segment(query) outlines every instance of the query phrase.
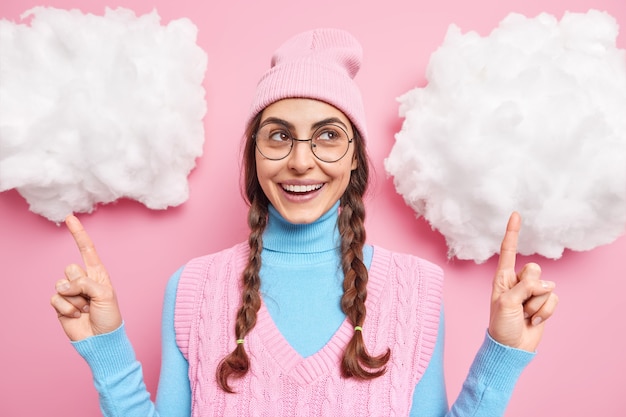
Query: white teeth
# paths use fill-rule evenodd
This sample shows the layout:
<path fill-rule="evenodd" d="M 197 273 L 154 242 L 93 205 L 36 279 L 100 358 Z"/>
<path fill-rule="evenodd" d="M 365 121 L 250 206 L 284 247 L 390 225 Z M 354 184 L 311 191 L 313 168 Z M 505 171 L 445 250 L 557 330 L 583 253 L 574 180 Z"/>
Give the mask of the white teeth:
<path fill-rule="evenodd" d="M 289 185 L 283 184 L 283 189 L 290 192 L 301 193 L 313 191 L 321 188 L 323 184 L 307 185 Z"/>

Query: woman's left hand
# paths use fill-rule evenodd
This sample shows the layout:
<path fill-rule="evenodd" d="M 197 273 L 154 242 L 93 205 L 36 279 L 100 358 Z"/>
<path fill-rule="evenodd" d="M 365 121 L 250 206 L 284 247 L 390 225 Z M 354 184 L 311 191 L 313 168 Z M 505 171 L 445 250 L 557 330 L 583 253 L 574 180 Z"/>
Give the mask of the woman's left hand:
<path fill-rule="evenodd" d="M 551 317 L 555 310 L 558 302 L 558 297 L 553 291 L 555 287 L 555 282 L 540 280 L 541 269 L 537 263 L 527 263 L 518 274 L 515 269 L 517 250 L 517 245 L 521 222 L 520 214 L 514 212 L 509 219 L 504 237 L 502 242 L 498 266 L 494 279 L 491 301 L 489 332 L 490 336 L 499 343 L 512 347 L 529 351 L 535 351 L 542 337 L 546 321 Z"/>

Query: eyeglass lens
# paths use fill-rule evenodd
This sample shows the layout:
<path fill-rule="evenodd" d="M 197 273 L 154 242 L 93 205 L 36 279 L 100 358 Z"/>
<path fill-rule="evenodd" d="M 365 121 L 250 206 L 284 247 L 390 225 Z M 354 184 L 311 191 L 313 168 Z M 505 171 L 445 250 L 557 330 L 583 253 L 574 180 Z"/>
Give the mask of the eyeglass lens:
<path fill-rule="evenodd" d="M 296 141 L 310 141 L 311 150 L 317 158 L 325 162 L 335 162 L 342 158 L 347 152 L 351 141 L 346 131 L 340 126 L 333 124 L 327 124 L 322 126 L 315 130 L 310 139 L 300 139 L 294 138 L 289 129 L 284 125 L 277 123 L 269 123 L 260 127 L 255 136 L 258 150 L 265 157 L 272 160 L 278 160 L 283 159 L 289 155 Z"/>

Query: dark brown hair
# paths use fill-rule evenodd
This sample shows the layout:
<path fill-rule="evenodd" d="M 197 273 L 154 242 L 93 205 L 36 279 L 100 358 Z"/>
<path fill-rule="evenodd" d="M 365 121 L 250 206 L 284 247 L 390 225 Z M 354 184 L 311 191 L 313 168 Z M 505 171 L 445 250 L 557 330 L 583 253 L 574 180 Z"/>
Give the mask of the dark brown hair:
<path fill-rule="evenodd" d="M 340 212 L 338 220 L 338 226 L 341 237 L 341 255 L 344 278 L 343 284 L 344 292 L 341 301 L 341 307 L 354 326 L 363 326 L 366 314 L 365 302 L 367 295 L 368 272 L 363 262 L 363 248 L 366 237 L 364 225 L 365 213 L 363 198 L 368 185 L 369 167 L 365 145 L 356 128 L 353 125 L 355 153 L 357 168 L 352 171 L 347 188 L 340 200 Z M 250 249 L 247 265 L 242 274 L 242 293 L 241 304 L 237 314 L 235 329 L 236 339 L 244 339 L 256 324 L 257 314 L 261 304 L 259 271 L 261 267 L 262 236 L 267 223 L 268 207 L 269 202 L 259 183 L 256 172 L 255 145 L 254 134 L 258 128 L 261 118 L 260 113 L 249 124 L 245 133 L 246 140 L 243 152 L 245 197 L 249 205 L 248 221 L 250 232 L 248 241 Z M 385 372 L 385 367 L 390 357 L 390 349 L 378 356 L 371 356 L 366 349 L 361 331 L 355 331 L 345 350 L 341 366 L 342 376 L 364 379 L 376 378 Z M 229 384 L 229 378 L 242 378 L 249 371 L 250 361 L 243 344 L 238 343 L 235 349 L 220 362 L 216 372 L 217 380 L 224 391 L 232 393 L 233 391 Z"/>

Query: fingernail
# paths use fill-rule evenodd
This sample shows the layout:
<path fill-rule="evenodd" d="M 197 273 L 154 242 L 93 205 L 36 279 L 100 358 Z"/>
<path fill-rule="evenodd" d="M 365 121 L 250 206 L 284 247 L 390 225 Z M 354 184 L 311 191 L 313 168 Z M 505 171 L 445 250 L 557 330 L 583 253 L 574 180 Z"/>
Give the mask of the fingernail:
<path fill-rule="evenodd" d="M 88 304 L 86 305 L 82 308 L 83 312 L 88 313 L 89 311 L 89 306 Z"/>
<path fill-rule="evenodd" d="M 75 311 L 73 314 L 74 319 L 75 318 L 79 318 L 81 317 L 81 313 L 79 311 Z"/>
<path fill-rule="evenodd" d="M 67 291 L 70 287 L 70 286 L 69 282 L 65 281 L 58 284 L 57 284 L 56 288 L 57 292 L 63 292 Z"/>
<path fill-rule="evenodd" d="M 532 325 L 534 326 L 538 325 L 542 322 L 542 318 L 538 316 L 537 316 L 532 319 Z"/>
<path fill-rule="evenodd" d="M 530 317 L 529 313 L 525 311 L 524 314 L 524 318 L 527 319 Z"/>

